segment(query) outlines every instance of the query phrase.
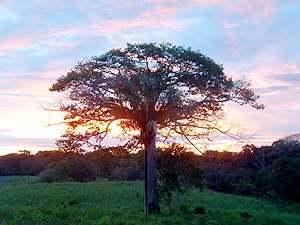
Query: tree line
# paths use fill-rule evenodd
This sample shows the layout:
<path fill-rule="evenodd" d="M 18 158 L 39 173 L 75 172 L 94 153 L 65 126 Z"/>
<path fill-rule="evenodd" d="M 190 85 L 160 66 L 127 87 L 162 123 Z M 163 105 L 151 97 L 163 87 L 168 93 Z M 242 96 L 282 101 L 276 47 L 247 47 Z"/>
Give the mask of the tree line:
<path fill-rule="evenodd" d="M 245 145 L 240 152 L 216 151 L 207 151 L 201 155 L 186 150 L 184 146 L 173 144 L 164 148 L 158 148 L 157 171 L 161 196 L 170 201 L 174 193 L 182 194 L 191 187 L 202 188 L 228 193 L 270 198 L 277 198 L 300 202 L 300 143 L 295 141 L 278 140 L 269 146 L 257 147 L 253 145 Z M 122 147 L 110 147 L 86 153 L 77 153 L 58 151 L 41 151 L 35 154 L 25 151 L 15 154 L 10 154 L 0 157 L 0 176 L 23 175 L 36 175 L 40 176 L 41 181 L 48 182 L 71 181 L 90 181 L 98 179 L 121 180 L 144 180 L 144 151 L 131 152 Z"/>

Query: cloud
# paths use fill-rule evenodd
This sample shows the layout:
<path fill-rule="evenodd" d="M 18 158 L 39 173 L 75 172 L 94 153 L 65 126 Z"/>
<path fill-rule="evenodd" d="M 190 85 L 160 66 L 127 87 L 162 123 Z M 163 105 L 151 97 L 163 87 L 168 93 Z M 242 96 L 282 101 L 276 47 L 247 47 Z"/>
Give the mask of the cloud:
<path fill-rule="evenodd" d="M 272 20 L 275 9 L 275 1 L 271 0 L 263 1 L 246 1 L 244 0 L 236 2 L 228 1 L 224 6 L 225 13 L 222 17 L 222 22 L 223 24 L 225 37 L 230 47 L 228 52 L 235 58 L 240 57 L 243 47 L 241 40 L 244 36 L 251 35 L 251 26 L 255 26 L 258 31 L 260 29 Z M 249 31 L 240 28 L 245 27 L 245 26 L 250 27 Z M 256 35 L 259 36 L 258 32 Z"/>
<path fill-rule="evenodd" d="M 20 49 L 24 48 L 34 42 L 38 38 L 34 36 L 28 36 L 24 35 L 26 36 L 20 36 L 22 37 L 17 36 L 13 36 L 9 37 L 6 39 L 1 41 L 0 44 L 0 54 L 5 52 L 8 51 L 14 50 L 16 49 Z"/>
<path fill-rule="evenodd" d="M 175 8 L 167 8 L 157 7 L 157 8 L 147 11 L 144 12 L 138 16 L 134 18 L 130 19 L 116 20 L 106 21 L 102 23 L 98 24 L 94 24 L 94 28 L 95 27 L 97 31 L 104 33 L 104 32 L 109 34 L 133 28 L 159 28 L 161 29 L 166 28 L 170 28 L 176 30 L 180 30 L 181 26 L 183 25 L 173 20 L 168 18 L 167 16 L 172 14 L 178 10 Z"/>
<path fill-rule="evenodd" d="M 225 69 L 227 74 L 231 75 L 231 74 L 235 75 L 235 79 L 240 78 L 250 80 L 254 87 L 262 89 L 264 88 L 279 87 L 286 86 L 295 88 L 296 87 L 294 82 L 298 80 L 298 77 L 300 73 L 300 66 L 297 61 L 291 62 L 284 60 L 281 55 L 276 52 L 272 51 L 268 51 L 268 49 L 262 49 L 252 57 L 248 57 L 242 58 L 235 63 L 233 63 Z"/>
<path fill-rule="evenodd" d="M 23 30 L 11 34 L 5 39 L 0 40 L 0 55 L 4 55 L 8 52 L 24 50 L 34 50 L 39 53 L 52 51 L 56 51 L 60 49 L 71 49 L 76 47 L 80 44 L 76 41 L 68 40 L 66 36 L 75 37 L 87 36 L 91 39 L 101 36 L 115 33 L 119 33 L 125 30 L 136 28 L 165 28 L 180 29 L 181 25 L 167 18 L 164 18 L 164 13 L 170 13 L 161 8 L 157 8 L 146 12 L 134 18 L 128 19 L 114 19 L 103 21 L 90 22 L 89 24 L 66 26 L 54 27 L 42 32 L 37 30 L 32 30 L 31 32 Z"/>
<path fill-rule="evenodd" d="M 273 94 L 277 94 L 279 92 L 285 91 L 290 89 L 290 86 L 282 85 L 280 86 L 274 86 L 263 88 L 256 88 L 255 91 L 260 94 L 263 95 L 269 94 L 267 95 Z"/>
<path fill-rule="evenodd" d="M 47 150 L 55 148 L 55 139 L 53 138 L 17 138 L 9 135 L 9 133 L 13 130 L 7 129 L 0 129 L 0 155 L 4 155 L 9 153 L 12 152 L 17 152 L 20 150 L 33 150 L 33 152 L 36 152 L 40 150 Z"/>
<path fill-rule="evenodd" d="M 52 148 L 55 147 L 55 139 L 47 138 L 17 138 L 4 135 L 1 135 L 0 137 L 0 141 L 1 145 L 0 146 L 8 146 L 12 144 L 12 143 L 16 146 L 20 145 L 27 146 L 35 147 L 39 146 Z"/>
<path fill-rule="evenodd" d="M 60 130 L 44 128 L 50 115 L 38 108 L 38 103 L 53 101 L 56 97 L 47 90 L 59 75 L 65 74 L 79 60 L 105 51 L 113 47 L 122 47 L 127 42 L 170 41 L 179 45 L 192 46 L 222 63 L 229 75 L 233 74 L 236 79 L 243 78 L 251 80 L 256 92 L 260 94 L 268 109 L 262 112 L 253 112 L 249 110 L 232 112 L 232 119 L 239 119 L 252 132 L 268 133 L 272 137 L 288 131 L 287 123 L 293 132 L 298 121 L 299 106 L 299 82 L 300 66 L 298 62 L 300 58 L 297 26 L 299 19 L 296 2 L 292 6 L 289 1 L 251 0 L 147 0 L 117 1 L 111 0 L 101 1 L 75 0 L 31 1 L 22 6 L 16 1 L 0 1 L 0 60 L 0 106 L 5 109 L 0 112 L 0 123 L 6 135 L 18 139 L 17 143 L 21 143 L 22 138 L 34 139 L 36 135 L 41 140 L 48 137 L 54 138 L 59 136 Z M 275 119 L 276 125 L 271 124 Z M 32 128 L 28 133 L 28 127 Z"/>
<path fill-rule="evenodd" d="M 300 73 L 287 73 L 289 74 L 284 74 L 278 75 L 275 77 L 274 78 L 281 81 L 286 82 L 289 84 L 295 85 L 294 84 L 298 83 L 299 86 L 300 82 Z"/>
<path fill-rule="evenodd" d="M 85 16 L 85 20 L 78 20 L 74 17 L 74 22 L 67 21 L 62 24 L 54 24 L 48 27 L 30 26 L 29 29 L 20 30 L 18 26 L 18 31 L 11 34 L 4 40 L 0 41 L 0 54 L 9 51 L 33 48 L 41 52 L 41 45 L 45 50 L 54 51 L 58 48 L 73 48 L 79 44 L 68 39 L 64 40 L 65 35 L 72 37 L 87 36 L 94 38 L 119 33 L 129 30 L 141 28 L 157 30 L 170 29 L 176 31 L 182 30 L 187 24 L 187 20 L 180 20 L 181 14 L 186 11 L 194 9 L 198 7 L 207 7 L 211 6 L 224 8 L 222 14 L 225 33 L 232 48 L 238 48 L 239 40 L 239 36 L 236 30 L 240 25 L 236 22 L 231 21 L 227 18 L 233 15 L 239 15 L 253 19 L 261 18 L 262 21 L 265 16 L 271 15 L 274 7 L 272 0 L 262 1 L 240 1 L 233 4 L 233 0 L 214 0 L 210 1 L 206 0 L 191 0 L 181 1 L 177 0 L 163 1 L 144 1 L 144 4 L 138 1 L 125 1 L 121 3 L 114 1 L 107 1 L 98 3 L 82 0 L 71 1 L 76 8 L 80 10 L 89 11 Z M 49 12 L 44 12 L 46 6 L 31 4 L 31 10 L 35 11 L 37 16 L 30 18 L 43 21 L 48 19 L 41 13 L 45 13 L 47 17 L 52 14 L 53 6 L 49 5 Z M 67 3 L 57 2 L 62 8 L 67 7 Z M 123 13 L 121 17 L 117 15 L 122 11 L 127 12 L 127 15 Z M 32 7 L 34 7 L 42 8 L 40 12 Z M 107 17 L 103 17 L 102 13 L 107 14 Z M 49 4 L 45 1 L 44 5 Z"/>

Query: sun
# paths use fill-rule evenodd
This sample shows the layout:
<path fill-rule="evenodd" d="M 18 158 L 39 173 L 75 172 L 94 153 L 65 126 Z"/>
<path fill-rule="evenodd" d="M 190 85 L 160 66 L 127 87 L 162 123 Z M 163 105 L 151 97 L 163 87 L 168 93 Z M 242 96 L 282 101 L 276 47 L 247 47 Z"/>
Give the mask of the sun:
<path fill-rule="evenodd" d="M 115 135 L 119 135 L 123 133 L 123 131 L 120 125 L 120 121 L 117 120 L 117 121 L 112 122 L 110 126 L 109 125 L 109 130 L 110 134 Z"/>

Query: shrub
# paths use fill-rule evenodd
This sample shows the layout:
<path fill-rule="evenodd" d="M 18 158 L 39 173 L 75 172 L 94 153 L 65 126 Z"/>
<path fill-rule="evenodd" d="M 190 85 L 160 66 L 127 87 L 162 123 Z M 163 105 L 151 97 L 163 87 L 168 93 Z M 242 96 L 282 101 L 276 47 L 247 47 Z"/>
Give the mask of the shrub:
<path fill-rule="evenodd" d="M 158 169 L 159 187 L 159 191 L 160 199 L 165 199 L 169 207 L 170 211 L 177 209 L 180 205 L 180 195 L 187 192 L 191 187 L 197 188 L 201 188 L 203 185 L 202 171 L 197 163 L 197 161 L 193 159 L 194 154 L 187 152 L 183 146 L 172 144 L 171 146 L 163 150 L 160 154 L 158 160 Z"/>
<path fill-rule="evenodd" d="M 144 177 L 143 171 L 135 164 L 133 163 L 132 165 L 122 166 L 117 167 L 114 169 L 113 170 L 109 179 L 112 180 L 127 180 L 129 181 L 142 180 Z"/>
<path fill-rule="evenodd" d="M 56 169 L 58 168 L 49 168 L 45 170 L 40 174 L 40 180 L 43 182 L 49 182 L 47 183 L 54 182 L 59 182 L 64 181 L 71 180 L 71 178 L 66 176 L 66 175 L 62 173 L 63 172 Z"/>
<path fill-rule="evenodd" d="M 297 202 L 300 202 L 300 157 L 296 158 L 288 157 L 284 157 L 278 160 L 277 160 L 272 164 L 272 168 L 270 172 L 270 181 L 268 185 L 272 188 L 269 188 L 274 191 L 278 196 L 278 197 Z"/>
<path fill-rule="evenodd" d="M 96 172 L 91 165 L 85 163 L 84 161 L 77 157 L 71 157 L 62 160 L 58 162 L 49 164 L 45 170 L 40 174 L 40 177 L 41 181 L 46 182 L 50 182 L 71 181 L 69 180 L 76 181 L 86 181 L 95 180 L 96 178 Z"/>

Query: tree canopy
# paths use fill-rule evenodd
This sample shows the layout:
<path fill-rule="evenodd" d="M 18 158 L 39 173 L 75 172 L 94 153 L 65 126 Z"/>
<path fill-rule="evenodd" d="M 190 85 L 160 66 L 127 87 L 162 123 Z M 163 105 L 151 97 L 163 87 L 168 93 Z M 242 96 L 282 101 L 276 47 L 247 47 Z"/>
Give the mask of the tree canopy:
<path fill-rule="evenodd" d="M 74 145 L 78 149 L 84 144 L 89 144 L 93 146 L 99 146 L 101 142 L 106 136 L 113 122 L 118 121 L 125 132 L 132 130 L 138 130 L 143 134 L 146 130 L 148 121 L 156 121 L 158 133 L 161 137 L 168 138 L 175 135 L 181 136 L 189 142 L 196 138 L 202 138 L 214 131 L 222 131 L 218 125 L 218 120 L 223 118 L 223 107 L 226 102 L 235 102 L 242 105 L 247 104 L 257 109 L 265 107 L 257 101 L 259 97 L 253 92 L 248 82 L 240 80 L 234 80 L 224 73 L 223 67 L 198 51 L 168 43 L 143 43 L 141 44 L 127 44 L 127 48 L 119 48 L 113 49 L 102 55 L 81 62 L 65 76 L 60 77 L 50 90 L 65 93 L 66 99 L 60 106 L 60 111 L 66 112 L 64 121 L 69 127 L 64 137 L 58 144 L 63 145 L 67 142 L 68 146 Z M 142 135 L 137 140 L 141 140 Z M 73 140 L 72 145 L 69 141 Z"/>

